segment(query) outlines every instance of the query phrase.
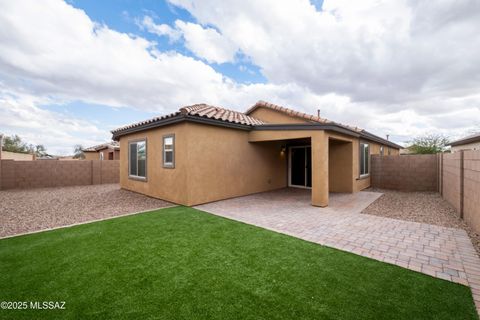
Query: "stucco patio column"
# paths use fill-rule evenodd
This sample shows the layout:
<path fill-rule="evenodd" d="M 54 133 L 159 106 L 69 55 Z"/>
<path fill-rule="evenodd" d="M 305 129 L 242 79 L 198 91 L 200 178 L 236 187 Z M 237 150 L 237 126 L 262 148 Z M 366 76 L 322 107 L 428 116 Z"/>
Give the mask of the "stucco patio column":
<path fill-rule="evenodd" d="M 328 138 L 324 131 L 316 131 L 312 134 L 311 141 L 312 171 L 312 205 L 317 206 L 324 207 L 328 206 L 329 196 L 329 186 L 328 167 L 329 169 L 328 161 L 329 157 L 328 156 Z"/>

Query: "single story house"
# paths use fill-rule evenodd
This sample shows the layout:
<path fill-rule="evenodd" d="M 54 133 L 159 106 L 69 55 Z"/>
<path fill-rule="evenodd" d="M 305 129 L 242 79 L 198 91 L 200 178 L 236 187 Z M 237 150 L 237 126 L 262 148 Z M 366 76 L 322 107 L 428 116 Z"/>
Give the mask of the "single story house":
<path fill-rule="evenodd" d="M 107 143 L 106 143 L 87 148 L 82 150 L 85 156 L 85 160 L 120 160 L 120 144 L 116 141 L 112 141 Z"/>
<path fill-rule="evenodd" d="M 35 160 L 35 154 L 28 153 L 24 153 L 12 152 L 0 150 L 0 159 L 5 160 L 9 160 L 26 161 L 30 161 Z"/>
<path fill-rule="evenodd" d="M 180 204 L 191 206 L 214 201 L 287 187 L 311 189 L 311 205 L 324 207 L 328 205 L 329 192 L 356 192 L 370 186 L 370 154 L 397 155 L 401 146 L 361 129 L 341 124 L 266 102 L 259 101 L 244 113 L 204 104 L 198 104 L 181 108 L 178 112 L 122 127 L 112 131 L 113 139 L 120 142 L 120 184 L 122 188 Z"/>
<path fill-rule="evenodd" d="M 475 133 L 477 134 L 470 135 L 464 138 L 454 141 L 449 144 L 451 147 L 451 152 L 455 152 L 463 150 L 480 150 L 480 133 Z"/>

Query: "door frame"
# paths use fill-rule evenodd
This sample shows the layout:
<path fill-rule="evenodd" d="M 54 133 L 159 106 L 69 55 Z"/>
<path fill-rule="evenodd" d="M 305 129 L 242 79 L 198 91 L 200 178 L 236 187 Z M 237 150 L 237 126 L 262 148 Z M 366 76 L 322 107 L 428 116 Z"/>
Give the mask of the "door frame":
<path fill-rule="evenodd" d="M 305 189 L 312 189 L 312 187 L 309 187 L 305 185 L 293 185 L 291 182 L 292 166 L 292 154 L 291 150 L 294 149 L 304 149 L 306 153 L 306 150 L 309 146 L 311 149 L 311 145 L 300 145 L 298 146 L 289 146 L 288 149 L 288 187 L 298 188 Z M 305 164 L 304 168 L 305 172 L 305 183 L 306 185 L 307 179 L 307 171 L 306 162 L 307 157 L 305 155 Z M 312 166 L 312 162 L 310 165 Z"/>

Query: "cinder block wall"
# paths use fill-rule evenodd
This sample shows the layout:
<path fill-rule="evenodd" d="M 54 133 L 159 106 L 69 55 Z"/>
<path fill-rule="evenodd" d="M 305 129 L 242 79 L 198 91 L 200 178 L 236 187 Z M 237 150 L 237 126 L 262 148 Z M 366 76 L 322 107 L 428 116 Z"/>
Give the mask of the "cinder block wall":
<path fill-rule="evenodd" d="M 0 160 L 0 185 L 3 190 L 19 188 L 22 189 L 48 187 L 57 187 L 66 186 L 87 185 L 107 183 L 119 183 L 119 160 L 107 161 L 94 160 L 74 161 L 42 160 L 28 161 Z"/>
<path fill-rule="evenodd" d="M 378 156 L 372 156 L 371 172 L 372 186 L 380 188 L 409 191 L 440 191 L 442 197 L 454 207 L 458 215 L 466 221 L 476 232 L 480 234 L 480 151 L 469 150 L 435 155 Z"/>
<path fill-rule="evenodd" d="M 443 154 L 443 170 L 442 174 L 443 179 L 442 184 L 442 194 L 443 198 L 449 202 L 456 210 L 460 214 L 461 210 L 461 178 L 461 153 L 452 153 L 448 154 Z"/>
<path fill-rule="evenodd" d="M 371 181 L 372 187 L 408 191 L 438 191 L 438 155 L 404 155 L 400 156 L 396 155 L 388 156 L 373 155 L 371 163 Z"/>
<path fill-rule="evenodd" d="M 464 219 L 476 232 L 480 232 L 480 151 L 464 151 L 464 196 L 463 213 Z"/>
<path fill-rule="evenodd" d="M 111 161 L 101 161 L 101 173 L 100 175 L 102 184 L 111 183 L 119 183 L 119 176 L 120 164 L 119 160 L 115 160 Z"/>

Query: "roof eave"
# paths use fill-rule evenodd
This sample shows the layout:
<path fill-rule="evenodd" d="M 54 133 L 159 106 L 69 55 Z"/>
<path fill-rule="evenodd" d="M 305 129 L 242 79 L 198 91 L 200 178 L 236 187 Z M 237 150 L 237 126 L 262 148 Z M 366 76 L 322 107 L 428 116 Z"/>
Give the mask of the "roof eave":
<path fill-rule="evenodd" d="M 464 139 L 459 140 L 451 142 L 451 143 L 447 145 L 451 146 L 456 146 L 463 145 L 471 143 L 480 142 L 480 135 L 479 137 L 475 137 Z"/>
<path fill-rule="evenodd" d="M 231 122 L 226 121 L 218 119 L 213 119 L 192 115 L 185 114 L 181 113 L 172 117 L 163 119 L 153 122 L 135 127 L 134 127 L 112 132 L 112 140 L 118 141 L 120 137 L 129 134 L 143 131 L 165 126 L 182 122 L 186 121 L 189 122 L 204 124 L 237 129 L 243 130 L 250 131 L 252 126 L 239 123 Z"/>
<path fill-rule="evenodd" d="M 304 124 L 268 124 L 253 126 L 253 130 L 322 130 L 331 131 L 350 136 L 383 144 L 397 149 L 401 149 L 402 147 L 388 140 L 381 138 L 366 131 L 358 132 L 334 123 L 328 123 L 324 124 L 320 123 L 306 123 Z"/>

